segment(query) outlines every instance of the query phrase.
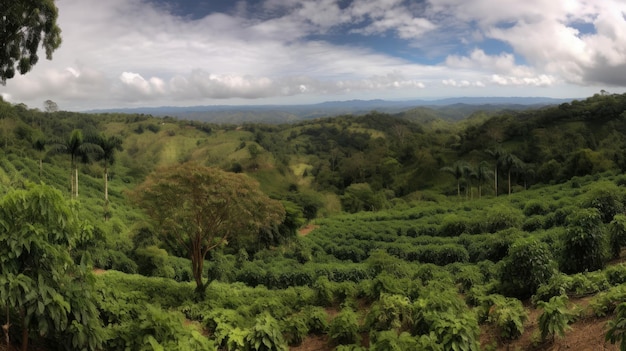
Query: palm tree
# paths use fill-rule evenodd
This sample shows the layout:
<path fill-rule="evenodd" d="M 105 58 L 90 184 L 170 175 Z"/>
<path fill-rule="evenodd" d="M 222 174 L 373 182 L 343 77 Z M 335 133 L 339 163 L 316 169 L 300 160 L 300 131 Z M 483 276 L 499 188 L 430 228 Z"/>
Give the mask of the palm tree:
<path fill-rule="evenodd" d="M 105 221 L 108 220 L 109 211 L 108 210 L 109 203 L 108 190 L 108 180 L 109 176 L 108 171 L 108 166 L 113 165 L 115 161 L 115 151 L 123 151 L 122 140 L 116 136 L 105 136 L 103 133 L 93 138 L 93 142 L 102 149 L 102 153 L 98 154 L 98 160 L 103 161 L 104 171 L 104 195 L 105 199 L 104 210 L 104 217 Z"/>
<path fill-rule="evenodd" d="M 502 156 L 501 161 L 501 168 L 507 172 L 508 180 L 508 194 L 511 195 L 511 172 L 523 169 L 524 165 L 525 165 L 523 161 L 513 154 L 509 153 Z"/>
<path fill-rule="evenodd" d="M 70 155 L 70 191 L 71 197 L 76 198 L 78 197 L 78 164 L 79 158 L 84 161 L 88 161 L 90 153 L 101 153 L 103 148 L 93 143 L 85 142 L 81 130 L 75 129 L 65 141 L 56 143 L 57 144 L 52 145 L 52 151 L 65 153 Z"/>
<path fill-rule="evenodd" d="M 98 160 L 103 161 L 104 169 L 104 182 L 105 186 L 104 190 L 105 194 L 105 201 L 108 202 L 108 166 L 112 166 L 115 161 L 115 155 L 116 151 L 123 151 L 122 141 L 119 137 L 115 136 L 108 136 L 108 137 L 102 134 L 94 138 L 94 144 L 98 145 L 102 149 L 102 153 L 98 154 Z"/>
<path fill-rule="evenodd" d="M 35 140 L 34 140 L 32 145 L 35 150 L 38 151 L 39 157 L 39 175 L 40 181 L 42 176 L 43 162 L 43 156 L 45 153 L 46 146 L 47 142 L 45 138 L 44 137 L 40 137 Z"/>
<path fill-rule="evenodd" d="M 457 161 L 451 166 L 449 166 L 441 168 L 441 171 L 449 173 L 453 175 L 457 182 L 457 196 L 460 197 L 460 184 L 461 180 L 464 176 L 466 171 L 465 170 L 468 166 L 466 162 L 461 161 Z"/>
<path fill-rule="evenodd" d="M 497 198 L 498 194 L 498 170 L 501 158 L 505 154 L 504 150 L 501 147 L 497 146 L 491 149 L 488 149 L 484 152 L 486 153 L 495 161 L 494 164 L 494 187 L 495 195 Z"/>
<path fill-rule="evenodd" d="M 474 177 L 477 181 L 478 185 L 478 197 L 480 198 L 482 195 L 482 185 L 488 178 L 492 176 L 493 172 L 490 170 L 490 166 L 488 162 L 484 161 L 482 161 L 476 168 L 475 170 Z"/>

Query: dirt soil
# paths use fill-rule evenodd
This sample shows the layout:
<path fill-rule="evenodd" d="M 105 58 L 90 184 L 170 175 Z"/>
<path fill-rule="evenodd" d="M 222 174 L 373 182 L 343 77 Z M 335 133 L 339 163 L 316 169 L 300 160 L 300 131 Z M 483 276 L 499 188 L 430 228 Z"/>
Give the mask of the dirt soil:
<path fill-rule="evenodd" d="M 298 232 L 300 236 L 305 236 L 307 235 L 315 229 L 319 227 L 318 225 L 309 224 L 299 230 L 299 232 Z"/>
<path fill-rule="evenodd" d="M 605 324 L 615 316 L 597 318 L 591 314 L 587 308 L 591 297 L 573 298 L 569 301 L 571 308 L 575 305 L 581 308 L 584 312 L 585 317 L 572 324 L 570 329 L 562 339 L 556 338 L 553 344 L 551 341 L 537 344 L 533 343 L 533 334 L 539 333 L 538 326 L 538 319 L 542 311 L 526 303 L 529 314 L 528 320 L 525 324 L 524 334 L 518 339 L 507 345 L 503 343 L 499 344 L 495 350 L 500 351 L 524 351 L 528 350 L 545 351 L 619 351 L 619 345 L 615 345 L 605 342 L 604 338 L 607 330 Z M 290 351 L 331 351 L 335 348 L 329 344 L 327 335 L 320 336 L 308 336 L 300 346 L 290 347 Z M 482 325 L 480 339 L 482 349 L 489 349 L 497 339 L 495 332 L 491 327 Z M 326 311 L 332 316 L 338 312 L 330 308 Z"/>

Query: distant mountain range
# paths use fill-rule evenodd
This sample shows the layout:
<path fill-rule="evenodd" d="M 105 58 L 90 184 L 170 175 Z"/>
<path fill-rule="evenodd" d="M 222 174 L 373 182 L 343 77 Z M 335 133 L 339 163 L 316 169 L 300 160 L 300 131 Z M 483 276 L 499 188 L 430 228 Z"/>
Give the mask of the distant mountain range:
<path fill-rule="evenodd" d="M 419 107 L 437 110 L 445 109 L 449 111 L 452 106 L 459 112 L 459 116 L 446 116 L 450 119 L 460 119 L 475 111 L 482 110 L 490 111 L 507 109 L 514 110 L 520 110 L 564 103 L 574 99 L 558 99 L 542 97 L 461 97 L 432 100 L 409 100 L 405 101 L 371 100 L 330 101 L 316 104 L 302 105 L 217 105 L 181 107 L 173 106 L 104 109 L 84 111 L 88 113 L 112 113 L 149 114 L 155 116 L 169 116 L 183 119 L 217 123 L 242 123 L 247 122 L 286 123 L 295 122 L 300 120 L 349 114 L 359 115 L 375 111 L 394 114 L 403 112 Z"/>

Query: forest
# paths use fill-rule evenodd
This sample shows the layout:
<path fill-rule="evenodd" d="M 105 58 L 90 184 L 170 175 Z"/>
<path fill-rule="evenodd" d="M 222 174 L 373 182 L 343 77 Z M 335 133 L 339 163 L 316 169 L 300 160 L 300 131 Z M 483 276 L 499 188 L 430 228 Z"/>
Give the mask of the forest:
<path fill-rule="evenodd" d="M 553 348 L 626 350 L 626 152 L 626 95 L 603 93 L 585 99 L 531 110 L 490 109 L 482 111 L 439 111 L 420 108 L 395 114 L 340 115 L 282 124 L 259 123 L 217 124 L 140 114 L 67 112 L 49 103 L 42 109 L 0 101 L 0 322 L 4 328 L 0 350 L 330 350 L 349 351 L 426 350 L 548 350 Z"/>

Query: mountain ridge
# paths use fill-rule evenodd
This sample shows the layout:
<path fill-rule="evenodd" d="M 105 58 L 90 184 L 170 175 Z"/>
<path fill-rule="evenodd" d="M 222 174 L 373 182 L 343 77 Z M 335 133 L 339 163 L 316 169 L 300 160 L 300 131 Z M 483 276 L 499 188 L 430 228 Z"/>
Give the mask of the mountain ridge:
<path fill-rule="evenodd" d="M 98 109 L 82 111 L 86 113 L 114 113 L 147 114 L 157 116 L 169 116 L 186 119 L 218 123 L 240 123 L 249 122 L 286 123 L 315 118 L 349 114 L 359 115 L 368 113 L 374 110 L 386 113 L 401 113 L 414 108 L 423 107 L 431 108 L 436 110 L 452 106 L 463 108 L 473 111 L 482 109 L 493 110 L 494 108 L 519 110 L 569 102 L 575 99 L 562 99 L 543 97 L 458 97 L 429 100 L 421 99 L 395 101 L 378 99 L 368 100 L 355 100 L 329 101 L 313 104 L 287 105 L 216 105 L 170 106 L 126 108 Z"/>

